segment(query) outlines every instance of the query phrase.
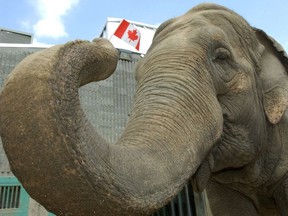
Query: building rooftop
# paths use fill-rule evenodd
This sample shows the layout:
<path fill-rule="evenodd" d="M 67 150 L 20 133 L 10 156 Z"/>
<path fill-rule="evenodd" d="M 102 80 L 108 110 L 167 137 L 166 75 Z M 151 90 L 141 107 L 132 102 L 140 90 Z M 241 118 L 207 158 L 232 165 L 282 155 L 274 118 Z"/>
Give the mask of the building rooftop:
<path fill-rule="evenodd" d="M 0 27 L 0 43 L 12 43 L 27 44 L 31 44 L 33 40 L 33 34 L 28 33 L 19 31 L 13 30 L 6 28 Z"/>

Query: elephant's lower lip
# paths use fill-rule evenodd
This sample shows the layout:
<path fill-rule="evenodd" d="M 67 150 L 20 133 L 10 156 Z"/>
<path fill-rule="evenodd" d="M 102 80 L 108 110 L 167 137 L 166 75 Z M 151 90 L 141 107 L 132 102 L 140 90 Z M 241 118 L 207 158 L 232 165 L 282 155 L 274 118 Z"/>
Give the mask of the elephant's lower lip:
<path fill-rule="evenodd" d="M 229 167 L 216 170 L 218 169 L 216 169 L 212 170 L 213 175 L 217 175 L 228 172 L 234 172 L 242 170 L 244 167 L 245 166 L 240 166 L 242 167 Z"/>
<path fill-rule="evenodd" d="M 243 172 L 242 170 L 246 167 L 243 166 L 241 167 L 233 167 L 225 168 L 215 172 L 216 171 L 212 172 L 213 179 L 214 178 L 216 181 L 226 184 L 234 183 L 239 181 L 239 174 Z"/>
<path fill-rule="evenodd" d="M 197 176 L 197 172 L 194 177 L 193 175 L 192 181 L 193 187 L 193 188 L 195 191 L 196 192 L 201 192 L 206 188 L 208 181 L 210 177 L 210 174 L 208 178 L 208 176 L 203 177 L 205 176 Z"/>
<path fill-rule="evenodd" d="M 193 187 L 196 192 L 201 192 L 205 189 L 208 182 L 211 176 L 211 172 L 209 164 L 207 160 L 205 160 L 199 168 L 192 178 Z"/>

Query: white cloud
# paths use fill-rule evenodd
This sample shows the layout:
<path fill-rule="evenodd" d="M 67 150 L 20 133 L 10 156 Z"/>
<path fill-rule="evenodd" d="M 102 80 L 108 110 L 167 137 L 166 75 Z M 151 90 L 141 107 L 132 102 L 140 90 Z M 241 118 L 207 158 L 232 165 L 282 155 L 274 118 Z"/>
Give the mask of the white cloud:
<path fill-rule="evenodd" d="M 35 32 L 35 37 L 46 37 L 57 38 L 67 36 L 64 25 L 58 17 L 54 17 L 56 18 L 47 18 L 39 20 L 33 27 Z"/>
<path fill-rule="evenodd" d="M 66 15 L 69 10 L 79 2 L 79 0 L 34 0 L 33 2 L 40 17 L 40 18 L 37 22 L 33 27 L 35 35 L 36 38 L 45 37 L 55 38 L 56 39 L 62 37 L 68 36 L 63 21 L 63 16 Z"/>
<path fill-rule="evenodd" d="M 19 22 L 23 30 L 24 29 L 26 31 L 30 31 L 31 29 L 31 23 L 30 22 L 26 20 L 23 20 Z"/>
<path fill-rule="evenodd" d="M 50 44 L 39 42 L 37 38 L 33 38 L 33 43 L 32 44 L 38 47 L 50 47 L 54 45 Z"/>

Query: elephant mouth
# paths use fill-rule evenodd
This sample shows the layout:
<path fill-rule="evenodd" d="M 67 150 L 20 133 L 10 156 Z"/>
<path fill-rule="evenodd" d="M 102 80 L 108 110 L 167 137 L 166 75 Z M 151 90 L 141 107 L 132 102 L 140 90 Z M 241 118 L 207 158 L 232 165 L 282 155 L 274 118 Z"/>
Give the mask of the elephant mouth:
<path fill-rule="evenodd" d="M 214 172 L 210 167 L 209 165 L 209 161 L 206 159 L 193 176 L 192 179 L 193 189 L 197 192 L 203 192 L 203 191 L 207 186 L 208 182 L 212 175 L 213 175 L 213 179 L 217 180 L 219 182 L 227 184 L 231 184 L 231 183 L 235 182 L 235 179 L 231 178 L 231 176 L 235 176 L 235 173 L 241 172 L 245 167 L 246 166 L 236 167 L 228 167 Z"/>
<path fill-rule="evenodd" d="M 210 168 L 208 160 L 206 159 L 200 166 L 192 178 L 193 189 L 197 192 L 202 192 L 206 187 L 210 178 L 212 173 Z"/>
<path fill-rule="evenodd" d="M 241 178 L 239 175 L 241 173 L 245 173 L 245 166 L 240 166 L 242 167 L 228 167 L 218 171 L 214 172 L 213 173 L 213 178 L 218 182 L 220 182 L 224 184 L 230 184 L 238 182 L 239 184 L 239 179 L 243 179 L 243 175 Z"/>

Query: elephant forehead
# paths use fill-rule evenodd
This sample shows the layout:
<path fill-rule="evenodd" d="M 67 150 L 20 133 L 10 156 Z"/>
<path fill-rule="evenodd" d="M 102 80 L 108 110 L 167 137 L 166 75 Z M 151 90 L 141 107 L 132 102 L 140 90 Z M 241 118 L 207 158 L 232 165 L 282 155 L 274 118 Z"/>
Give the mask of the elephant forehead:
<path fill-rule="evenodd" d="M 201 4 L 193 8 L 182 16 L 191 17 L 189 18 L 194 19 L 198 16 L 197 20 L 198 18 L 199 20 L 199 16 L 201 16 L 210 21 L 208 21 L 208 22 L 220 20 L 224 19 L 230 22 L 230 24 L 233 24 L 233 22 L 238 22 L 241 20 L 245 22 L 246 22 L 240 15 L 229 9 L 222 6 L 213 4 L 205 3 L 206 4 Z"/>
<path fill-rule="evenodd" d="M 169 40 L 169 45 L 180 45 L 182 44 L 187 45 L 187 41 L 190 45 L 192 41 L 199 43 L 200 41 L 194 40 L 199 38 L 206 39 L 205 44 L 209 40 L 223 40 L 224 37 L 226 37 L 226 33 L 220 28 L 216 25 L 214 25 L 207 19 L 200 14 L 196 14 L 193 17 L 187 16 L 178 17 L 168 21 L 161 26 L 158 32 L 154 35 L 153 45 L 159 46 L 159 43 L 167 39 Z M 172 44 L 174 40 L 177 44 Z M 166 46 L 167 42 L 165 45 Z"/>
<path fill-rule="evenodd" d="M 202 11 L 204 12 L 199 12 L 194 15 L 193 14 L 190 18 L 189 15 L 186 19 L 191 21 L 187 23 L 191 25 L 189 26 L 197 25 L 201 27 L 201 28 L 205 27 L 209 27 L 212 29 L 210 30 L 220 29 L 224 32 L 229 36 L 238 36 L 241 32 L 235 29 L 240 25 L 242 30 L 251 28 L 250 27 L 240 16 L 224 11 Z"/>
<path fill-rule="evenodd" d="M 207 11 L 199 11 L 192 13 L 187 13 L 183 15 L 167 21 L 160 26 L 156 36 L 160 34 L 162 39 L 167 36 L 174 35 L 176 36 L 180 34 L 188 37 L 199 33 L 204 36 L 211 35 L 216 36 L 212 39 L 218 39 L 223 38 L 223 32 L 230 37 L 234 38 L 240 35 L 240 34 L 245 35 L 245 31 L 250 28 L 252 33 L 252 28 L 237 14 L 225 11 L 213 10 L 209 10 Z"/>
<path fill-rule="evenodd" d="M 202 29 L 201 33 L 202 37 L 206 38 L 209 40 L 213 40 L 214 42 L 219 41 L 223 42 L 224 41 L 228 42 L 234 49 L 239 55 L 243 55 L 251 49 L 258 49 L 258 41 L 252 28 L 242 17 L 237 14 L 233 12 L 221 10 L 209 10 L 207 11 L 201 11 L 194 14 L 186 14 L 187 17 L 191 19 L 190 23 L 196 23 L 198 22 L 202 24 L 201 29 Z M 239 46 L 240 43 L 243 46 Z M 196 31 L 196 29 L 193 30 Z"/>

